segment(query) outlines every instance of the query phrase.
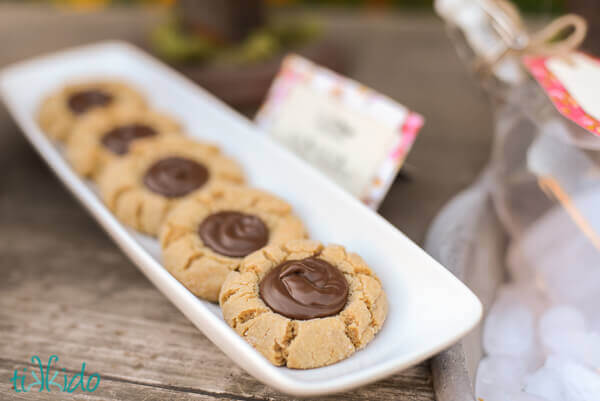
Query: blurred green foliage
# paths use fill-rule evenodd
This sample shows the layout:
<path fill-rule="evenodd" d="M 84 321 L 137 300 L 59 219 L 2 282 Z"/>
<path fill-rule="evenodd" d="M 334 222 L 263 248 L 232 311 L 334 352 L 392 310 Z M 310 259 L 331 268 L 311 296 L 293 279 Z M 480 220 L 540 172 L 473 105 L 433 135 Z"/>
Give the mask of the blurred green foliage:
<path fill-rule="evenodd" d="M 240 42 L 230 44 L 216 43 L 205 36 L 190 33 L 185 31 L 175 19 L 157 27 L 152 34 L 152 42 L 154 50 L 163 58 L 171 62 L 186 63 L 210 59 L 214 61 L 223 61 L 228 63 L 243 64 L 266 60 L 281 51 L 290 50 L 302 46 L 320 35 L 322 28 L 319 22 L 314 20 L 305 18 L 298 21 L 283 23 L 273 21 L 253 32 Z"/>

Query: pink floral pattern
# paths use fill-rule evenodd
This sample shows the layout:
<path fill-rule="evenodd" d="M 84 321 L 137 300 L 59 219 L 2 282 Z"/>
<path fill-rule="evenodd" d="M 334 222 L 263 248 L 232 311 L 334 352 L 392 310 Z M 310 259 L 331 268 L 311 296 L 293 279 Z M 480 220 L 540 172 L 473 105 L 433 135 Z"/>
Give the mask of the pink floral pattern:
<path fill-rule="evenodd" d="M 560 113 L 585 129 L 594 134 L 600 136 L 600 122 L 590 115 L 581 107 L 577 101 L 567 90 L 556 76 L 548 69 L 546 63 L 549 57 L 524 57 L 523 62 L 533 76 L 543 88 L 557 109 Z M 599 60 L 590 56 L 586 56 L 599 63 Z"/>

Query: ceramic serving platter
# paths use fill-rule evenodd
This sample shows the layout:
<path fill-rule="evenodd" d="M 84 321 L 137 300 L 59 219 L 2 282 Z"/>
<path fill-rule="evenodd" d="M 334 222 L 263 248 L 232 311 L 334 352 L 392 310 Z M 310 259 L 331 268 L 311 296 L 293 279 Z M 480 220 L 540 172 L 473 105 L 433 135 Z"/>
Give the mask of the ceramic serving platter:
<path fill-rule="evenodd" d="M 481 318 L 482 308 L 476 296 L 450 273 L 389 223 L 338 187 L 317 171 L 256 129 L 252 123 L 176 72 L 129 44 L 118 42 L 104 42 L 43 56 L 8 67 L 0 72 L 0 91 L 5 104 L 27 138 L 57 175 L 132 261 L 165 296 L 169 299 L 215 344 L 235 362 L 259 380 L 286 393 L 304 396 L 314 396 L 346 390 L 378 380 L 417 363 L 451 345 L 473 328 Z M 146 95 L 151 105 L 178 118 L 192 137 L 220 145 L 224 153 L 238 160 L 244 169 L 251 185 L 270 191 L 289 201 L 306 224 L 312 238 L 328 243 L 338 243 L 361 255 L 381 279 L 390 304 L 388 316 L 382 329 L 371 343 L 348 359 L 327 367 L 308 370 L 295 370 L 273 366 L 232 330 L 224 321 L 217 305 L 200 300 L 188 291 L 162 267 L 157 240 L 139 234 L 123 226 L 102 203 L 93 185 L 77 176 L 65 160 L 60 147 L 45 136 L 36 122 L 37 110 L 43 97 L 67 83 L 95 78 L 117 78 L 128 82 Z"/>

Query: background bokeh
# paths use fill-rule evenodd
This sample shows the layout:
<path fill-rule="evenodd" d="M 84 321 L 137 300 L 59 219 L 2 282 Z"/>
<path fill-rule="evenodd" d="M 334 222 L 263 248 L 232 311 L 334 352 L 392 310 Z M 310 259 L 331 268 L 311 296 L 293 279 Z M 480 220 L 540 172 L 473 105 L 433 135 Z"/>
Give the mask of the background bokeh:
<path fill-rule="evenodd" d="M 433 0 L 266 0 L 266 3 L 277 6 L 282 6 L 298 4 L 321 6 L 362 7 L 400 7 L 428 9 L 432 9 Z M 158 4 L 166 6 L 172 5 L 176 1 L 172 0 L 28 0 L 32 2 L 46 2 L 53 3 L 58 5 L 75 7 L 80 9 L 101 7 L 110 4 L 123 4 L 127 5 L 142 4 Z M 557 13 L 564 12 L 566 0 L 513 0 L 522 11 L 531 13 L 540 12 L 545 12 Z M 0 2 L 14 1 L 16 0 L 0 0 Z"/>

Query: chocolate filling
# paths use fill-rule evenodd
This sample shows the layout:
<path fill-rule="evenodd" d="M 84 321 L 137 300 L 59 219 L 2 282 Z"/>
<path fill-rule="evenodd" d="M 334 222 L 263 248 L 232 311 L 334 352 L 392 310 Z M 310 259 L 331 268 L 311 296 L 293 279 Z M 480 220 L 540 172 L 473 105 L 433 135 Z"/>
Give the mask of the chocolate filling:
<path fill-rule="evenodd" d="M 329 263 L 316 257 L 311 257 L 300 260 L 287 261 L 272 269 L 262 280 L 259 285 L 259 293 L 264 302 L 274 311 L 289 318 L 303 320 L 325 317 L 334 315 L 341 311 L 346 304 L 349 290 L 348 282 L 340 270 Z"/>
<path fill-rule="evenodd" d="M 78 115 L 87 112 L 90 108 L 107 106 L 113 99 L 112 95 L 109 94 L 96 89 L 92 89 L 73 93 L 68 99 L 68 106 L 73 113 Z"/>
<path fill-rule="evenodd" d="M 198 233 L 201 239 L 206 246 L 215 252 L 222 255 L 232 257 L 243 257 L 263 247 L 267 244 L 269 236 L 269 232 L 267 227 L 259 217 L 234 211 L 223 211 L 207 216 L 200 225 Z"/>
<path fill-rule="evenodd" d="M 209 175 L 208 169 L 203 165 L 195 161 L 181 157 L 167 157 L 156 162 L 147 170 L 143 178 L 144 185 L 151 191 L 170 198 L 180 197 L 184 196 L 201 187 L 208 181 Z"/>
<path fill-rule="evenodd" d="M 112 152 L 118 155 L 123 155 L 127 153 L 130 145 L 134 140 L 154 136 L 158 133 L 153 128 L 143 124 L 130 124 L 117 127 L 104 134 L 101 140 L 101 143 Z"/>

